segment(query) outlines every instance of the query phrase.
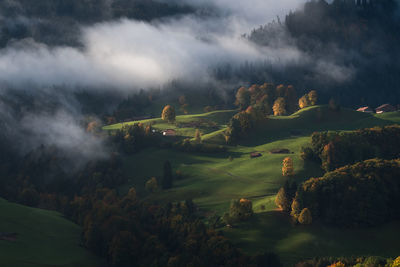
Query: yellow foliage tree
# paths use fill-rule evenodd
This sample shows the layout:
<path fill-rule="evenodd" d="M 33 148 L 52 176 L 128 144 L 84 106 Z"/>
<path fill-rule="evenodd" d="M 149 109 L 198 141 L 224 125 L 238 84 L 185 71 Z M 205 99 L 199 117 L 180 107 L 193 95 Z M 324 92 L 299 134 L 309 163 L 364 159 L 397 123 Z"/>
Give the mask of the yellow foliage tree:
<path fill-rule="evenodd" d="M 196 143 L 201 143 L 202 139 L 201 138 L 201 134 L 199 130 L 197 129 L 196 128 L 195 136 L 194 136 Z"/>
<path fill-rule="evenodd" d="M 294 174 L 294 169 L 293 162 L 292 158 L 288 157 L 287 157 L 283 160 L 282 167 L 282 175 L 285 176 L 293 176 Z"/>
<path fill-rule="evenodd" d="M 285 105 L 286 107 L 285 100 L 283 97 L 280 97 L 276 99 L 273 106 L 273 111 L 275 116 L 281 116 L 286 114 L 286 110 Z"/>
<path fill-rule="evenodd" d="M 326 267 L 345 267 L 345 264 L 340 261 L 339 261 L 337 262 L 336 262 Z"/>
<path fill-rule="evenodd" d="M 312 223 L 312 216 L 310 210 L 308 208 L 304 208 L 301 212 L 298 218 L 299 223 L 302 224 L 307 225 Z"/>
<path fill-rule="evenodd" d="M 318 99 L 317 92 L 314 90 L 313 90 L 308 93 L 308 97 L 309 101 L 312 106 L 316 105 Z"/>
<path fill-rule="evenodd" d="M 400 267 L 400 256 L 396 258 L 392 264 L 391 267 Z"/>
<path fill-rule="evenodd" d="M 174 122 L 176 117 L 175 110 L 171 105 L 166 105 L 168 106 L 165 106 L 162 112 L 162 120 L 170 122 Z"/>
<path fill-rule="evenodd" d="M 309 100 L 307 95 L 305 95 L 301 97 L 298 102 L 299 108 L 301 109 L 305 108 L 309 106 Z"/>

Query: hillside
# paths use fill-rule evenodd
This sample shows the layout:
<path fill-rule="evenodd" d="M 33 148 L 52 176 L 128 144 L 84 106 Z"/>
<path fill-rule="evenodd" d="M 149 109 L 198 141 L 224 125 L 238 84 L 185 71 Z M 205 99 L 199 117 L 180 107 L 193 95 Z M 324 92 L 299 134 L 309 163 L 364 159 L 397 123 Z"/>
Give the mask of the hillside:
<path fill-rule="evenodd" d="M 80 245 L 80 237 L 81 231 L 80 227 L 62 217 L 59 213 L 40 209 L 27 207 L 22 205 L 12 203 L 0 198 L 0 231 L 3 233 L 17 233 L 15 241 L 0 240 L 0 258 L 1 266 L 9 267 L 14 266 L 26 267 L 43 266 L 83 266 L 101 266 L 101 262 L 94 256 Z"/>
<path fill-rule="evenodd" d="M 294 159 L 295 175 L 294 180 L 298 183 L 312 177 L 318 177 L 323 173 L 319 166 L 311 164 L 305 166 L 300 157 L 300 148 L 310 141 L 310 135 L 313 131 L 328 130 L 350 130 L 365 127 L 388 125 L 399 122 L 400 116 L 399 112 L 376 115 L 362 113 L 347 109 L 332 111 L 326 106 L 317 106 L 304 109 L 290 116 L 270 117 L 266 127 L 255 131 L 237 146 L 229 146 L 228 152 L 215 154 L 185 153 L 169 149 L 148 148 L 141 152 L 128 157 L 125 161 L 125 173 L 130 177 L 130 185 L 120 189 L 125 192 L 130 186 L 135 186 L 141 196 L 148 200 L 162 203 L 180 201 L 192 198 L 204 213 L 206 217 L 216 214 L 221 215 L 228 210 L 231 199 L 244 198 L 251 199 L 256 216 L 250 221 L 237 228 L 222 230 L 240 246 L 249 252 L 266 250 L 275 251 L 286 260 L 286 263 L 292 263 L 304 256 L 308 257 L 316 254 L 315 250 L 318 246 L 317 254 L 321 256 L 362 255 L 378 254 L 391 257 L 395 250 L 400 248 L 392 238 L 392 234 L 399 231 L 398 224 L 391 224 L 386 227 L 364 230 L 343 232 L 339 229 L 315 225 L 311 227 L 294 227 L 290 222 L 290 218 L 276 211 L 274 200 L 278 190 L 286 180 L 281 173 L 281 165 L 283 158 L 290 156 Z M 153 176 L 160 180 L 162 175 L 162 167 L 165 160 L 172 162 L 174 171 L 178 170 L 183 173 L 184 179 L 175 181 L 172 189 L 149 194 L 144 189 L 145 182 Z M 219 125 L 221 129 L 203 136 L 203 142 L 222 142 L 224 125 Z M 178 122 L 184 119 L 188 121 L 210 116 L 216 113 L 207 113 L 202 115 L 178 117 Z M 289 149 L 291 154 L 271 154 L 272 149 Z M 263 157 L 251 159 L 249 154 L 255 151 L 260 152 Z M 371 240 L 359 239 L 363 235 L 371 236 Z M 375 250 L 375 244 L 380 244 L 381 251 Z M 163 127 L 172 127 L 166 123 Z M 385 245 L 387 240 L 391 247 Z M 346 246 L 338 245 L 346 242 Z M 111 127 L 117 128 L 117 124 Z"/>

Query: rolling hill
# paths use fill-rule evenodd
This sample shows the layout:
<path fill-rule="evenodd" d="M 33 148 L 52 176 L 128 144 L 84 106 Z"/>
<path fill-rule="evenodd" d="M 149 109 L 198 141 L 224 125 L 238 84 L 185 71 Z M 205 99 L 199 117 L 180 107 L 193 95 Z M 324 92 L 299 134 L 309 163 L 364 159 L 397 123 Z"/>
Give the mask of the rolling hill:
<path fill-rule="evenodd" d="M 120 190 L 125 191 L 132 186 L 136 187 L 140 196 L 146 200 L 164 203 L 193 199 L 207 217 L 216 214 L 220 216 L 229 209 L 231 199 L 245 198 L 252 199 L 255 215 L 251 221 L 242 224 L 236 228 L 223 230 L 238 246 L 251 253 L 265 250 L 274 251 L 284 259 L 285 264 L 289 265 L 304 257 L 319 256 L 336 256 L 369 255 L 394 256 L 396 250 L 400 252 L 400 246 L 392 236 L 400 233 L 399 223 L 393 223 L 382 227 L 353 231 L 348 231 L 316 224 L 309 226 L 292 226 L 289 217 L 276 210 L 274 202 L 276 193 L 286 180 L 281 173 L 282 159 L 288 156 L 293 158 L 296 175 L 292 179 L 299 183 L 311 177 L 318 177 L 323 173 L 319 166 L 312 164 L 305 165 L 300 158 L 300 148 L 310 142 L 310 134 L 315 131 L 344 131 L 362 128 L 394 124 L 400 122 L 400 113 L 374 114 L 361 113 L 348 109 L 333 111 L 326 106 L 316 106 L 301 110 L 290 116 L 271 116 L 265 127 L 255 130 L 237 146 L 229 146 L 227 152 L 214 154 L 186 153 L 170 149 L 149 148 L 126 158 L 124 172 L 130 179 L 130 184 Z M 184 179 L 175 181 L 172 189 L 149 194 L 144 189 L 145 182 L 153 176 L 160 180 L 162 173 L 162 167 L 165 160 L 170 160 L 175 171 L 183 172 Z M 177 116 L 177 123 L 195 121 L 201 118 L 214 119 L 218 116 L 219 128 L 204 135 L 203 142 L 222 143 L 225 124 L 235 111 L 221 111 L 204 114 L 181 116 Z M 271 149 L 288 149 L 290 154 L 278 154 L 270 153 Z M 174 127 L 169 124 L 163 123 L 158 119 L 152 119 L 157 122 L 158 129 Z M 192 128 L 178 133 L 188 136 L 196 130 Z M 250 152 L 260 152 L 262 157 L 251 159 Z M 114 125 L 104 129 L 116 129 L 122 125 Z"/>
<path fill-rule="evenodd" d="M 65 267 L 84 266 L 92 267 L 102 266 L 102 262 L 79 244 L 81 231 L 80 227 L 62 217 L 60 213 L 25 206 L 8 202 L 4 199 L 0 199 L 0 235 L 17 234 L 10 240 L 2 240 L 0 237 L 0 258 L 1 266 L 10 267 L 17 266 L 21 267 L 48 266 L 61 266 Z"/>

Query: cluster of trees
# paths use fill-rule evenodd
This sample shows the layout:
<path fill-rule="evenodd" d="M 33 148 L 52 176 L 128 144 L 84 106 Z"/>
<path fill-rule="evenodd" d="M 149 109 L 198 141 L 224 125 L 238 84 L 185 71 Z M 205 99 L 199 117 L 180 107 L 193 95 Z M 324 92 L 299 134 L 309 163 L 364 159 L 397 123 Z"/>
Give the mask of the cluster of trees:
<path fill-rule="evenodd" d="M 190 199 L 182 203 L 169 203 L 165 207 L 146 204 L 139 201 L 133 188 L 124 197 L 118 197 L 113 190 L 98 190 L 95 195 L 89 196 L 77 197 L 72 201 L 68 216 L 73 220 L 84 226 L 83 236 L 85 245 L 98 255 L 105 256 L 110 266 L 120 267 L 131 266 L 133 262 L 138 266 L 263 266 L 280 266 L 279 260 L 272 254 L 267 254 L 250 257 L 237 250 L 230 242 L 219 233 L 206 227 L 196 216 L 196 207 Z"/>
<path fill-rule="evenodd" d="M 112 132 L 110 138 L 112 143 L 117 146 L 120 151 L 124 151 L 125 153 L 130 154 L 135 153 L 146 147 L 156 145 L 160 143 L 160 138 L 159 134 L 153 132 L 151 124 L 145 125 L 141 123 L 137 124 L 129 125 L 124 125 L 122 128 Z"/>
<path fill-rule="evenodd" d="M 1 178 L 0 194 L 11 201 L 15 201 L 28 205 L 61 211 L 65 216 L 83 227 L 83 244 L 89 249 L 106 260 L 109 266 L 119 267 L 136 265 L 141 266 L 199 266 L 203 265 L 216 266 L 228 265 L 233 266 L 280 266 L 279 259 L 273 254 L 265 254 L 252 257 L 244 254 L 233 246 L 222 234 L 206 227 L 196 214 L 196 207 L 190 199 L 183 203 L 171 203 L 164 206 L 147 204 L 139 200 L 135 189 L 131 188 L 126 195 L 118 194 L 116 189 L 127 181 L 122 174 L 122 159 L 116 155 L 102 161 L 92 162 L 79 171 L 75 171 L 63 165 L 64 161 L 60 153 L 54 148 L 42 147 L 25 157 L 9 163 L 8 175 Z M 164 188 L 169 188 L 173 181 L 171 164 L 167 161 L 164 166 L 164 174 L 160 184 Z M 158 186 L 156 179 L 151 179 L 146 186 L 149 190 L 156 190 Z M 54 176 L 51 180 L 49 174 Z"/>
<path fill-rule="evenodd" d="M 275 199 L 275 203 L 282 211 L 289 212 L 291 211 L 291 204 L 295 196 L 297 189 L 297 183 L 295 182 L 289 183 L 289 182 L 287 179 L 283 187 L 281 187 Z"/>
<path fill-rule="evenodd" d="M 358 257 L 336 258 L 332 257 L 328 258 L 316 258 L 309 260 L 303 261 L 296 264 L 295 263 L 295 267 L 354 267 L 368 266 L 381 267 L 396 267 L 400 266 L 400 256 L 395 259 L 372 256 L 370 257 Z"/>
<path fill-rule="evenodd" d="M 311 135 L 311 146 L 303 147 L 301 152 L 303 160 L 312 160 L 320 162 L 324 170 L 329 171 L 333 170 L 339 167 L 368 159 L 375 158 L 392 159 L 400 157 L 400 125 L 387 126 L 363 129 L 347 132 L 316 132 Z"/>
<path fill-rule="evenodd" d="M 389 102 L 400 102 L 400 90 L 393 90 L 399 82 L 398 73 L 400 66 L 397 62 L 393 62 L 393 58 L 399 58 L 400 50 L 396 45 L 400 40 L 400 36 L 396 34 L 400 26 L 398 15 L 399 2 L 395 0 L 369 1 L 375 3 L 365 8 L 353 8 L 345 3 L 354 3 L 360 1 L 348 1 L 336 0 L 334 1 L 307 1 L 303 9 L 289 13 L 283 21 L 278 20 L 253 30 L 246 38 L 260 45 L 271 47 L 294 46 L 311 57 L 311 61 L 277 70 L 271 67 L 272 63 L 268 62 L 264 64 L 249 64 L 240 68 L 234 72 L 228 69 L 225 73 L 233 73 L 228 77 L 232 79 L 236 76 L 243 80 L 248 80 L 255 84 L 269 78 L 269 81 L 290 83 L 297 88 L 305 88 L 320 89 L 320 98 L 325 103 L 332 97 L 342 106 L 354 107 L 364 105 L 378 106 L 382 103 Z M 315 62 L 328 62 L 333 65 L 325 68 Z M 338 73 L 334 65 L 339 66 L 343 72 Z M 327 74 L 325 78 L 321 78 L 321 73 Z M 357 69 L 356 74 L 351 70 Z"/>
<path fill-rule="evenodd" d="M 235 105 L 239 107 L 243 111 L 251 106 L 255 109 L 259 109 L 265 116 L 270 114 L 279 115 L 284 115 L 289 114 L 294 112 L 298 109 L 297 102 L 297 93 L 294 87 L 291 85 L 286 86 L 281 84 L 277 86 L 271 83 L 265 83 L 261 85 L 255 84 L 248 88 L 244 87 L 240 87 L 237 92 L 236 95 Z"/>
<path fill-rule="evenodd" d="M 272 114 L 278 116 L 290 114 L 298 110 L 300 102 L 302 108 L 316 104 L 317 100 L 317 93 L 313 90 L 298 100 L 296 91 L 294 87 L 290 85 L 289 86 L 281 85 L 275 86 L 270 83 L 265 83 L 262 85 L 255 84 L 248 88 L 244 87 L 240 87 L 237 92 L 236 95 L 235 105 L 239 107 L 240 111 L 229 122 L 227 131 L 225 133 L 226 143 L 234 143 L 247 136 L 254 129 L 263 125 L 267 118 L 267 116 Z M 302 102 L 306 99 L 304 103 Z"/>
<path fill-rule="evenodd" d="M 228 125 L 228 128 L 225 133 L 225 140 L 228 144 L 237 142 L 239 140 L 249 135 L 253 129 L 262 126 L 266 122 L 267 118 L 259 107 L 255 107 L 249 106 L 245 111 L 241 111 L 232 117 Z"/>
<path fill-rule="evenodd" d="M 303 108 L 316 105 L 318 98 L 317 92 L 314 89 L 307 94 L 304 95 L 299 99 L 298 104 L 300 109 L 304 109 Z"/>
<path fill-rule="evenodd" d="M 240 199 L 233 199 L 231 202 L 230 206 L 229 213 L 225 213 L 222 218 L 222 219 L 227 225 L 231 225 L 235 223 L 235 222 L 247 220 L 249 218 L 253 215 L 252 201 L 248 199 L 242 198 Z"/>
<path fill-rule="evenodd" d="M 301 214 L 306 208 L 309 214 L 312 219 L 317 219 L 329 224 L 345 226 L 377 225 L 393 219 L 398 219 L 400 215 L 400 179 L 400 160 L 395 160 L 372 159 L 346 166 L 327 173 L 323 177 L 317 178 L 311 178 L 298 187 L 294 198 L 291 205 L 291 214 L 300 221 Z"/>
<path fill-rule="evenodd" d="M 16 39 L 32 38 L 36 41 L 45 43 L 49 45 L 70 45 L 79 46 L 80 44 L 78 40 L 80 24 L 89 24 L 96 23 L 107 20 L 120 18 L 124 17 L 148 21 L 154 19 L 162 17 L 193 12 L 193 9 L 184 4 L 169 3 L 150 0 L 115 0 L 111 1 L 105 0 L 71 0 L 67 1 L 61 0 L 40 0 L 34 1 L 24 0 L 0 1 L 0 21 L 2 21 L 0 28 L 0 47 L 6 46 L 9 40 Z M 62 35 L 58 34 L 63 31 Z"/>

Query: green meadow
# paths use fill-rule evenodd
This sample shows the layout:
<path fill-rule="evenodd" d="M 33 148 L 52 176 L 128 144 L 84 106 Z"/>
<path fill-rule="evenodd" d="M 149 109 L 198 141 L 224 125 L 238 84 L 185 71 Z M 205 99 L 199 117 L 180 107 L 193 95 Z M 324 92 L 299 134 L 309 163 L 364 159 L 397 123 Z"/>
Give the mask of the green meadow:
<path fill-rule="evenodd" d="M 129 185 L 121 188 L 122 193 L 135 186 L 141 199 L 163 203 L 193 199 L 206 217 L 214 214 L 221 215 L 228 211 L 231 199 L 247 198 L 252 200 L 255 215 L 251 220 L 231 229 L 227 228 L 222 229 L 229 238 L 241 248 L 250 253 L 267 250 L 276 252 L 288 266 L 297 260 L 314 256 L 341 256 L 364 255 L 394 256 L 400 249 L 400 244 L 393 238 L 400 235 L 400 223 L 393 223 L 382 227 L 352 230 L 334 228 L 316 224 L 309 226 L 293 226 L 289 217 L 278 211 L 274 203 L 276 193 L 286 180 L 281 173 L 282 160 L 288 156 L 293 158 L 296 175 L 292 179 L 299 183 L 311 177 L 321 176 L 324 172 L 315 164 L 304 164 L 300 157 L 300 148 L 310 142 L 310 135 L 315 131 L 345 131 L 368 127 L 390 125 L 400 122 L 400 113 L 374 114 L 361 113 L 348 109 L 333 111 L 326 106 L 317 106 L 304 109 L 290 116 L 270 117 L 265 125 L 249 134 L 248 138 L 236 146 L 229 146 L 227 152 L 214 154 L 186 153 L 170 149 L 148 148 L 125 159 L 124 172 L 130 179 Z M 177 116 L 177 123 L 196 121 L 212 121 L 220 126 L 213 131 L 203 131 L 203 142 L 224 144 L 224 130 L 230 118 L 236 111 L 229 110 L 195 115 Z M 174 188 L 150 194 L 145 191 L 144 184 L 152 176 L 160 180 L 162 175 L 163 163 L 167 160 L 171 161 L 174 171 L 183 172 L 183 179 L 174 181 Z M 155 122 L 154 127 L 159 130 L 176 127 L 157 119 L 140 122 L 145 123 Z M 193 137 L 196 128 L 177 129 L 178 136 Z M 289 149 L 291 154 L 271 154 L 271 149 Z M 103 128 L 107 130 L 114 130 L 122 127 L 122 123 Z M 260 152 L 262 157 L 250 159 L 251 152 Z"/>
<path fill-rule="evenodd" d="M 92 267 L 102 266 L 102 262 L 79 244 L 81 231 L 80 227 L 62 217 L 61 213 L 34 208 L 27 207 L 22 205 L 12 203 L 0 198 L 0 233 L 17 233 L 16 240 L 12 241 L 0 240 L 0 258 L 1 266 L 8 267 L 60 266 L 67 267 L 74 267 L 85 266 Z"/>

